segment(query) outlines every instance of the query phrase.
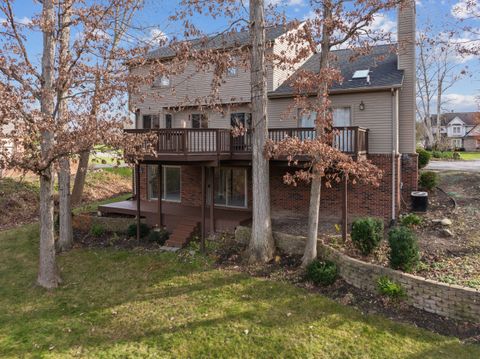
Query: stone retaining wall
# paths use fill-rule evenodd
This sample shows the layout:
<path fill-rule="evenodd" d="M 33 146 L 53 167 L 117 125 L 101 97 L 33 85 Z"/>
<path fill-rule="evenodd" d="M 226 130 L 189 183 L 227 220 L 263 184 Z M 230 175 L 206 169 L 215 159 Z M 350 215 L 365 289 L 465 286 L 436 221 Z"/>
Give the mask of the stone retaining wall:
<path fill-rule="evenodd" d="M 72 223 L 73 228 L 79 230 L 87 232 L 91 229 L 92 225 L 99 225 L 103 227 L 106 231 L 110 232 L 123 233 L 127 232 L 127 228 L 132 224 L 136 224 L 136 218 L 109 217 L 101 217 L 94 215 L 85 213 L 83 214 L 78 214 L 73 216 Z M 145 219 L 142 219 L 142 222 L 145 222 Z"/>
<path fill-rule="evenodd" d="M 443 316 L 455 319 L 480 322 L 480 291 L 464 287 L 442 283 L 387 268 L 374 264 L 367 263 L 350 257 L 318 241 L 317 249 L 319 257 L 330 260 L 336 263 L 339 269 L 340 276 L 348 283 L 358 288 L 377 293 L 377 282 L 379 277 L 386 276 L 400 284 L 406 293 L 408 302 L 415 307 Z M 274 237 L 277 248 L 286 253 L 298 255 L 303 254 L 306 238 L 282 233 L 274 232 Z M 234 238 L 240 243 L 248 243 L 250 237 L 251 229 L 247 227 L 237 227 Z"/>

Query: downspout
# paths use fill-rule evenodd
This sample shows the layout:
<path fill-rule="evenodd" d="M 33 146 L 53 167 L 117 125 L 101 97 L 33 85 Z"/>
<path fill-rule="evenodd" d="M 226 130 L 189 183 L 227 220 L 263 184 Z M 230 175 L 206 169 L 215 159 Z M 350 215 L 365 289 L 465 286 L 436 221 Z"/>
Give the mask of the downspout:
<path fill-rule="evenodd" d="M 396 179 L 397 175 L 396 170 L 397 143 L 397 97 L 398 91 L 392 88 L 391 91 L 392 99 L 391 112 L 392 126 L 391 137 L 392 143 L 392 179 L 392 190 L 391 217 L 390 226 L 394 225 L 396 221 Z"/>

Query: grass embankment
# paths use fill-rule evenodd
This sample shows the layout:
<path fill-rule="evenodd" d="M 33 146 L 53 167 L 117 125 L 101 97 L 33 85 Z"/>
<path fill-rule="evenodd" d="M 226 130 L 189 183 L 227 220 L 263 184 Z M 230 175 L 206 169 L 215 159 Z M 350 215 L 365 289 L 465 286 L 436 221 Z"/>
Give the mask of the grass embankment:
<path fill-rule="evenodd" d="M 32 175 L 0 178 L 0 229 L 12 228 L 21 224 L 28 223 L 34 221 L 38 218 L 39 202 L 39 183 L 38 178 Z M 108 168 L 90 171 L 87 174 L 82 205 L 101 200 L 105 200 L 131 191 L 131 169 L 126 167 L 120 168 Z"/>
<path fill-rule="evenodd" d="M 30 225 L 0 233 L 0 348 L 0 357 L 113 357 L 182 357 L 261 358 L 265 357 L 370 358 L 480 358 L 480 346 L 462 344 L 456 339 L 444 337 L 407 325 L 399 324 L 377 316 L 364 315 L 352 308 L 340 305 L 317 294 L 311 293 L 287 283 L 277 282 L 256 278 L 237 272 L 214 269 L 208 259 L 186 251 L 181 254 L 107 249 L 76 249 L 57 258 L 65 284 L 55 291 L 45 291 L 35 286 L 38 245 L 38 230 L 36 225 Z"/>

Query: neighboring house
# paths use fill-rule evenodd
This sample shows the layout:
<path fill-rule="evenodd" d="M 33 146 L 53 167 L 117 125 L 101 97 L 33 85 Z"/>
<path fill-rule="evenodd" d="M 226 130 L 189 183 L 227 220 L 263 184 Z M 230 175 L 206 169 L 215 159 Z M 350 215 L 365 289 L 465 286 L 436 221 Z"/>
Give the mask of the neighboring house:
<path fill-rule="evenodd" d="M 140 94 L 131 95 L 130 103 L 137 116 L 135 133 L 154 131 L 158 134 L 157 156 L 143 159 L 137 169 L 134 181 L 136 199 L 141 199 L 140 212 L 150 225 L 166 226 L 168 230 L 173 231 L 169 245 L 180 245 L 200 222 L 205 230 L 228 230 L 251 219 L 252 180 L 250 135 L 232 138 L 230 126 L 241 124 L 248 128 L 250 121 L 250 73 L 239 68 L 232 69 L 219 90 L 223 112 L 200 109 L 192 102 L 190 106 L 185 106 L 186 100 L 208 95 L 212 73 L 196 72 L 193 62 L 183 74 L 170 77 L 160 77 L 153 86 L 146 85 L 140 86 Z M 417 156 L 415 146 L 415 3 L 411 0 L 411 6 L 403 7 L 398 16 L 398 42 L 396 54 L 389 45 L 375 47 L 370 55 L 360 57 L 350 63 L 348 50 L 336 50 L 337 64 L 344 77 L 343 83 L 335 86 L 330 90 L 334 117 L 334 125 L 340 130 L 334 146 L 356 158 L 366 157 L 385 172 L 379 188 L 360 184 L 348 186 L 348 211 L 352 217 L 375 216 L 390 220 L 397 218 L 403 198 L 408 202 L 410 192 L 417 188 Z M 269 138 L 279 140 L 288 136 L 311 138 L 314 134 L 314 116 L 301 115 L 301 109 L 288 110 L 293 104 L 293 91 L 290 84 L 295 75 L 270 64 L 268 68 L 268 100 Z M 286 186 L 281 177 L 288 171 L 294 171 L 285 160 L 271 160 L 270 175 L 272 218 L 307 218 L 309 203 L 309 185 Z M 342 212 L 342 185 L 335 185 L 322 191 L 320 217 L 338 220 Z M 104 213 L 136 214 L 138 201 L 134 200 L 101 206 L 99 210 Z M 286 33 L 285 29 L 278 27 L 267 29 L 269 51 L 289 51 L 281 40 Z M 318 71 L 318 54 L 312 54 L 297 70 Z M 167 61 L 175 54 L 167 47 L 150 53 L 153 58 Z M 235 35 L 234 46 L 247 45 L 248 32 Z M 217 40 L 205 46 L 218 47 Z M 136 68 L 131 71 L 148 71 L 148 68 Z"/>
<path fill-rule="evenodd" d="M 443 138 L 447 140 L 448 146 L 452 149 L 464 149 L 467 151 L 480 151 L 480 113 L 476 112 L 468 112 L 456 113 L 453 112 L 449 113 L 441 114 L 440 128 L 440 132 Z M 437 115 L 432 115 L 432 126 L 435 132 L 438 125 Z"/>

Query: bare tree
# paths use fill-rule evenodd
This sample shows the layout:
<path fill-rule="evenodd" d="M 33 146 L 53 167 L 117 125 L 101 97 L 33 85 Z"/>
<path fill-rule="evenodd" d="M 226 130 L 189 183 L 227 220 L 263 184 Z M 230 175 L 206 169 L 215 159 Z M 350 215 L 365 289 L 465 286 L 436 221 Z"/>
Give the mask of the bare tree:
<path fill-rule="evenodd" d="M 418 54 L 417 69 L 417 115 L 424 126 L 426 147 L 428 148 L 440 146 L 442 141 L 441 130 L 442 112 L 446 104 L 445 95 L 458 81 L 467 75 L 466 67 L 462 66 L 461 55 L 456 38 L 458 34 L 454 31 L 437 33 L 432 27 L 428 26 L 422 31 L 420 31 L 417 41 Z M 432 111 L 434 108 L 436 115 L 436 124 L 432 123 Z"/>
<path fill-rule="evenodd" d="M 251 91 L 253 128 L 252 139 L 253 144 L 252 155 L 252 189 L 254 194 L 253 199 L 253 213 L 252 234 L 248 250 L 249 262 L 265 262 L 272 259 L 275 247 L 273 239 L 271 224 L 270 207 L 269 162 L 263 153 L 268 136 L 267 95 L 266 68 L 265 54 L 266 50 L 265 27 L 265 9 L 263 0 L 250 0 L 250 19 L 251 55 Z"/>

